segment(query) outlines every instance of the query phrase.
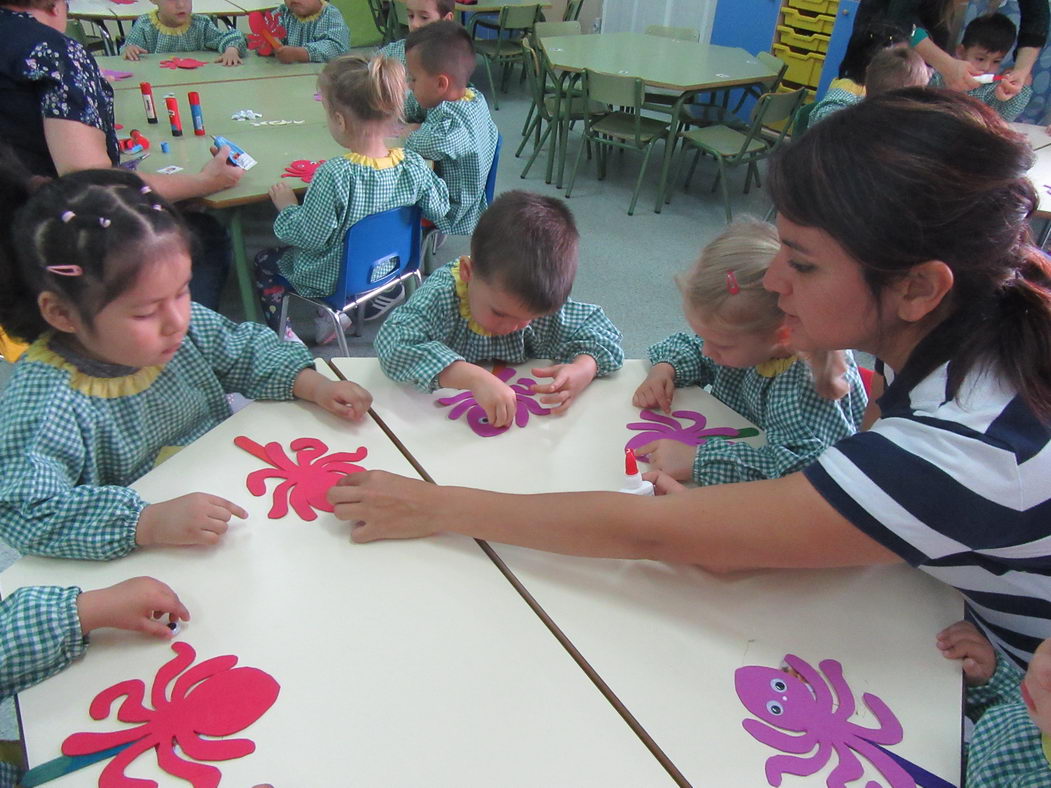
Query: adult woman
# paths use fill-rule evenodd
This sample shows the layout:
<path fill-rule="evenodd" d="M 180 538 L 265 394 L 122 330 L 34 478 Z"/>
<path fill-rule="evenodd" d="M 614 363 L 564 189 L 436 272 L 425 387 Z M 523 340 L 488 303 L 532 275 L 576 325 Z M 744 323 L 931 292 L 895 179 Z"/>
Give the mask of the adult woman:
<path fill-rule="evenodd" d="M 1007 129 L 992 111 L 962 94 L 911 88 L 880 95 L 831 116 L 788 147 L 773 164 L 767 180 L 778 209 L 782 245 L 764 283 L 779 294 L 793 345 L 803 350 L 861 347 L 885 360 L 890 385 L 879 401 L 884 415 L 868 430 L 839 442 L 808 469 L 781 479 L 701 488 L 650 499 L 606 493 L 507 496 L 458 488 L 440 488 L 378 472 L 350 476 L 329 494 L 339 517 L 354 522 L 355 541 L 425 535 L 444 530 L 564 553 L 687 562 L 718 570 L 754 567 L 825 567 L 909 561 L 964 592 L 992 641 L 1023 664 L 1041 639 L 1051 636 L 1051 483 L 1051 267 L 1028 241 L 1026 219 L 1038 202 L 1032 184 L 1023 176 L 1033 157 L 1023 139 Z"/>

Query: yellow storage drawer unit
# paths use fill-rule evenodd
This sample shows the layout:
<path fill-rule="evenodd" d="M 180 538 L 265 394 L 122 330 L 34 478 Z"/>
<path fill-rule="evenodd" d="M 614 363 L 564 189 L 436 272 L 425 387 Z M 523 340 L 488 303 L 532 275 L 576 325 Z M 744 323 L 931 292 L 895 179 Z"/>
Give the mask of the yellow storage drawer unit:
<path fill-rule="evenodd" d="M 812 52 L 827 53 L 830 37 L 826 35 L 805 33 L 786 26 L 778 25 L 776 29 L 780 34 L 779 43 L 795 48 Z"/>
<path fill-rule="evenodd" d="M 786 5 L 803 10 L 818 14 L 834 14 L 838 5 L 838 0 L 787 0 Z"/>
<path fill-rule="evenodd" d="M 782 10 L 785 24 L 799 30 L 826 35 L 831 35 L 835 22 L 835 16 L 813 15 L 801 12 L 786 5 Z"/>
<path fill-rule="evenodd" d="M 773 44 L 772 49 L 774 54 L 789 65 L 785 78 L 789 82 L 810 87 L 816 87 L 820 78 L 822 68 L 824 64 L 824 55 L 816 52 L 797 52 L 782 44 Z"/>

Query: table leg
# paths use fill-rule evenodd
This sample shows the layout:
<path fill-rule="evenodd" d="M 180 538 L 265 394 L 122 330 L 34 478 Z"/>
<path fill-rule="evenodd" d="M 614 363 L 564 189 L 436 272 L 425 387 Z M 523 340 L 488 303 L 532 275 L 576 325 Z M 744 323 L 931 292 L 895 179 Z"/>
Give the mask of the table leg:
<path fill-rule="evenodd" d="M 247 260 L 244 238 L 241 206 L 228 209 L 227 219 L 231 240 L 234 260 L 234 264 L 244 315 L 246 321 L 262 322 L 262 315 L 255 289 L 252 272 Z"/>
<path fill-rule="evenodd" d="M 562 72 L 556 84 L 556 91 L 553 116 L 555 126 L 554 133 L 551 143 L 551 147 L 546 168 L 545 183 L 550 184 L 553 178 L 556 159 L 558 159 L 561 148 L 563 135 L 561 111 L 562 97 L 566 87 L 566 73 Z"/>
<path fill-rule="evenodd" d="M 559 127 L 562 133 L 562 138 L 559 159 L 559 172 L 556 187 L 563 188 L 565 167 L 568 151 L 568 142 L 570 127 L 570 112 L 573 97 L 572 92 L 577 81 L 582 78 L 580 74 L 570 74 L 564 86 L 560 89 L 560 93 L 564 98 L 565 107 L 564 116 L 560 116 Z"/>

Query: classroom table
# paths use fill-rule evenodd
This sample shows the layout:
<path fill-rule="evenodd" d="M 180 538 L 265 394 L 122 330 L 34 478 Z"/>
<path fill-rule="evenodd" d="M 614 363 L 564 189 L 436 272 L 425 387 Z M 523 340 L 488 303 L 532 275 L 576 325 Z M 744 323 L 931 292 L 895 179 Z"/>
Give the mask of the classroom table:
<path fill-rule="evenodd" d="M 268 781 L 276 787 L 364 785 L 402 786 L 539 785 L 671 785 L 671 777 L 527 605 L 478 542 L 455 536 L 363 548 L 349 543 L 349 526 L 326 512 L 310 523 L 291 513 L 282 519 L 267 519 L 271 495 L 255 498 L 244 488 L 247 474 L 267 466 L 231 443 L 240 434 L 262 443 L 308 437 L 322 439 L 333 452 L 367 447 L 368 456 L 357 464 L 413 475 L 413 469 L 372 419 L 350 425 L 306 403 L 252 403 L 132 485 L 149 500 L 161 500 L 201 489 L 235 500 L 249 511 L 248 520 L 235 523 L 216 548 L 147 548 L 115 561 L 95 562 L 26 557 L 2 574 L 3 591 L 38 584 L 99 588 L 144 573 L 166 581 L 176 589 L 193 616 L 177 637 L 197 649 L 197 663 L 225 653 L 272 675 L 282 688 L 274 706 L 240 735 L 256 743 L 253 755 L 220 763 L 224 784 L 241 788 Z M 109 731 L 127 727 L 112 716 L 93 723 L 87 709 L 95 694 L 121 680 L 141 677 L 149 686 L 157 669 L 174 655 L 167 643 L 135 633 L 104 629 L 94 634 L 85 657 L 54 677 L 18 695 L 22 727 L 30 767 L 57 757 L 63 738 L 76 731 Z M 151 752 L 138 757 L 129 773 L 170 785 L 187 784 L 161 773 Z M 50 783 L 57 788 L 94 785 L 105 761 Z"/>
<path fill-rule="evenodd" d="M 124 36 L 123 22 L 135 20 L 140 16 L 156 10 L 156 6 L 148 0 L 138 0 L 132 3 L 117 3 L 110 0 L 69 0 L 69 9 L 68 14 L 70 18 L 90 21 L 99 28 L 108 51 L 113 51 L 116 47 L 105 25 L 108 22 L 116 22 L 122 40 Z M 218 17 L 225 20 L 231 20 L 236 16 L 248 14 L 246 10 L 236 3 L 226 0 L 194 0 L 193 13 Z"/>
<path fill-rule="evenodd" d="M 1034 218 L 1045 221 L 1044 227 L 1038 238 L 1039 244 L 1042 248 L 1051 234 L 1051 146 L 1046 146 L 1035 150 L 1035 164 L 1027 173 L 1036 190 L 1038 197 L 1038 207 L 1034 214 Z"/>
<path fill-rule="evenodd" d="M 838 659 L 859 704 L 858 724 L 874 724 L 872 713 L 862 709 L 861 694 L 869 691 L 883 699 L 902 722 L 905 739 L 889 749 L 957 785 L 960 778 L 961 684 L 959 666 L 943 659 L 933 643 L 937 631 L 963 617 L 962 599 L 956 591 L 911 568 L 898 566 L 805 571 L 756 571 L 717 576 L 694 567 L 654 562 L 577 558 L 494 544 L 493 549 L 537 604 L 550 618 L 688 782 L 697 785 L 763 785 L 763 762 L 776 752 L 753 739 L 740 724 L 749 716 L 734 692 L 734 670 L 747 665 L 778 667 L 787 653 L 797 655 L 816 667 L 822 659 Z M 375 359 L 340 359 L 331 362 L 347 377 L 367 387 L 375 396 L 374 411 L 419 466 L 437 483 L 515 492 L 617 490 L 623 482 L 623 447 L 632 432 L 621 426 L 641 418 L 630 404 L 631 394 L 645 376 L 646 362 L 631 359 L 615 375 L 593 382 L 564 416 L 531 417 L 527 425 L 490 438 L 480 438 L 434 403 L 445 391 L 428 394 L 385 379 Z M 678 390 L 673 407 L 704 413 L 710 426 L 745 426 L 748 422 L 698 388 Z M 821 785 L 832 764 L 810 779 L 786 777 L 783 785 Z M 530 365 L 516 366 L 526 376 Z"/>
<path fill-rule="evenodd" d="M 214 51 L 174 53 L 142 55 L 139 61 L 128 61 L 119 56 L 95 57 L 100 68 L 118 72 L 130 72 L 133 76 L 111 82 L 114 92 L 131 91 L 138 93 L 140 82 L 149 82 L 156 93 L 159 89 L 212 83 L 240 82 L 250 80 L 271 80 L 279 78 L 309 76 L 315 79 L 324 64 L 316 63 L 282 64 L 273 57 L 260 57 L 250 50 L 241 66 L 226 66 L 213 62 L 220 56 Z M 162 67 L 160 63 L 175 57 L 194 58 L 208 64 L 194 69 L 173 69 Z M 238 94 L 242 86 L 230 86 L 231 93 Z M 282 95 L 278 89 L 274 97 Z"/>
<path fill-rule="evenodd" d="M 1046 125 L 1029 124 L 1029 123 L 1012 122 L 1008 124 L 1011 129 L 1024 135 L 1029 143 L 1033 150 L 1038 150 L 1044 147 L 1051 146 L 1051 137 L 1046 130 Z"/>
<path fill-rule="evenodd" d="M 562 72 L 557 95 L 565 95 L 570 79 L 586 70 L 641 78 L 647 86 L 679 92 L 679 97 L 670 110 L 672 121 L 669 125 L 655 210 L 660 214 L 666 189 L 678 118 L 683 104 L 697 93 L 769 81 L 777 75 L 743 49 L 666 38 L 631 32 L 546 37 L 539 40 L 554 70 Z M 568 134 L 568 123 L 559 123 L 560 133 L 559 172 L 556 186 L 562 187 Z M 551 181 L 553 159 L 549 159 L 547 182 Z"/>

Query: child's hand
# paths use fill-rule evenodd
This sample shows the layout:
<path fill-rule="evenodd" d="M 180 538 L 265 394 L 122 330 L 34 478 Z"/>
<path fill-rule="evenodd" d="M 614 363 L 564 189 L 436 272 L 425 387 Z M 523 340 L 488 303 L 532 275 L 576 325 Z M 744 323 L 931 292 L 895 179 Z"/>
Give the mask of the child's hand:
<path fill-rule="evenodd" d="M 696 447 L 683 444 L 678 441 L 667 439 L 661 439 L 639 447 L 635 452 L 637 457 L 644 462 L 650 464 L 653 470 L 662 471 L 678 481 L 686 481 L 692 478 L 693 466 L 697 451 Z"/>
<path fill-rule="evenodd" d="M 124 59 L 131 61 L 138 61 L 143 54 L 148 54 L 148 50 L 133 44 L 129 44 L 124 48 L 123 55 Z"/>
<path fill-rule="evenodd" d="M 977 686 L 985 684 L 991 679 L 996 667 L 996 657 L 994 648 L 972 623 L 961 620 L 940 632 L 937 637 L 937 645 L 947 659 L 961 659 L 966 685 Z"/>
<path fill-rule="evenodd" d="M 372 403 L 372 397 L 366 390 L 357 384 L 349 381 L 333 381 L 323 376 L 312 368 L 305 368 L 298 373 L 293 384 L 293 396 L 311 402 L 340 417 L 358 421 L 365 415 Z"/>
<path fill-rule="evenodd" d="M 1000 101 L 1008 101 L 1019 93 L 1024 86 L 1024 77 L 1009 69 L 1002 73 L 1001 79 L 997 84 L 994 94 L 995 98 Z"/>
<path fill-rule="evenodd" d="M 234 46 L 231 46 L 226 48 L 222 54 L 215 62 L 221 63 L 225 66 L 232 66 L 241 65 L 243 62 L 240 56 L 238 48 Z"/>
<path fill-rule="evenodd" d="M 649 471 L 641 475 L 643 479 L 650 482 L 654 485 L 655 493 L 657 495 L 676 494 L 689 489 L 673 479 L 667 474 L 661 471 Z"/>
<path fill-rule="evenodd" d="M 531 390 L 541 395 L 540 402 L 545 405 L 554 405 L 552 413 L 560 413 L 566 410 L 572 402 L 593 380 L 597 372 L 597 363 L 591 355 L 581 355 L 569 364 L 559 364 L 543 368 L 532 368 L 531 373 L 537 377 L 553 377 L 552 383 L 534 385 Z"/>
<path fill-rule="evenodd" d="M 299 62 L 309 62 L 309 54 L 304 47 L 282 46 L 274 51 L 274 55 L 281 63 L 289 64 Z"/>
<path fill-rule="evenodd" d="M 268 192 L 271 199 L 276 208 L 280 211 L 287 207 L 299 204 L 298 200 L 291 187 L 287 184 L 283 182 L 279 182 L 271 186 Z"/>
<path fill-rule="evenodd" d="M 159 637 L 172 638 L 173 632 L 167 625 L 167 621 L 190 620 L 190 614 L 173 590 L 165 584 L 150 577 L 136 577 L 106 588 L 81 593 L 77 599 L 77 609 L 83 635 L 87 636 L 93 630 L 106 627 L 142 632 Z"/>
<path fill-rule="evenodd" d="M 649 409 L 658 408 L 666 413 L 670 411 L 675 389 L 675 371 L 673 366 L 666 362 L 659 362 L 651 367 L 646 379 L 637 389 L 633 397 L 633 405 L 641 409 Z"/>
<path fill-rule="evenodd" d="M 483 409 L 490 424 L 498 428 L 510 426 L 516 414 L 517 400 L 515 392 L 506 384 L 494 375 L 488 373 L 478 378 L 471 390 L 475 400 Z"/>
<path fill-rule="evenodd" d="M 215 545 L 228 528 L 228 522 L 233 515 L 244 519 L 249 515 L 243 508 L 223 498 L 205 493 L 192 493 L 171 500 L 147 506 L 140 515 L 136 533 L 136 542 L 139 546 L 160 545 Z"/>

